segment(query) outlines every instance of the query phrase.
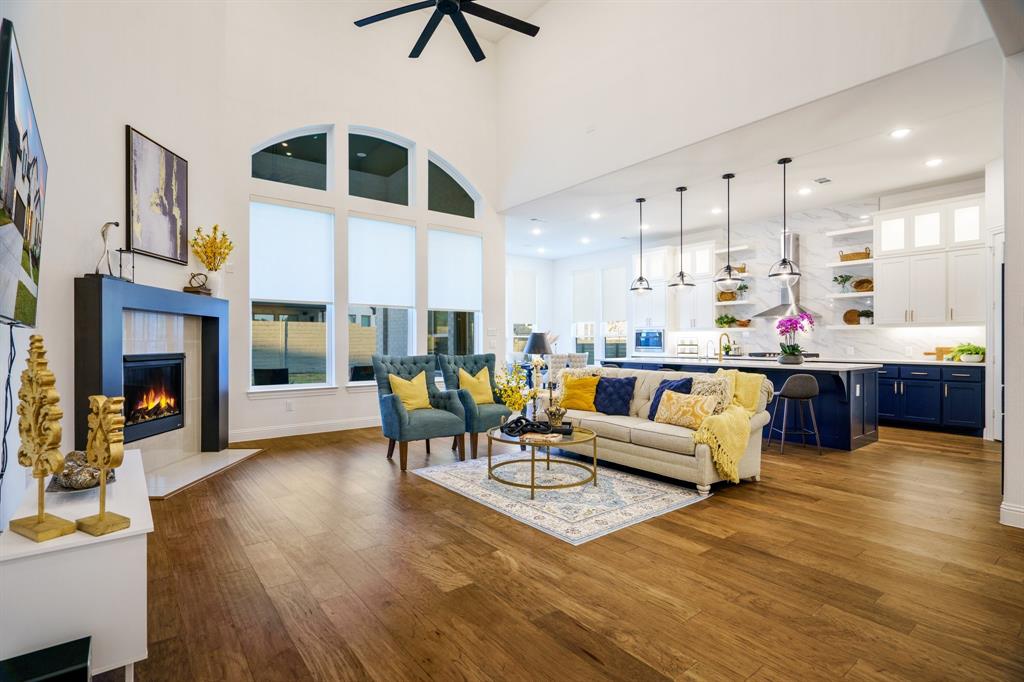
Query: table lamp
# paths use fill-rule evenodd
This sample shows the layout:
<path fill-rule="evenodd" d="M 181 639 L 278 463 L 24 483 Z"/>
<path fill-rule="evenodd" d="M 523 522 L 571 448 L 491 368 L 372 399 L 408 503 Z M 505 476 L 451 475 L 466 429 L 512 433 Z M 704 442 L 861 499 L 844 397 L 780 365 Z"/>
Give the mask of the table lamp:
<path fill-rule="evenodd" d="M 541 355 L 549 355 L 553 352 L 549 343 L 546 333 L 538 332 L 534 332 L 529 335 L 523 354 L 536 356 Z M 542 386 L 541 370 L 540 363 L 531 362 L 533 374 L 533 386 L 534 390 L 533 407 L 534 419 L 536 416 L 538 407 L 537 402 L 537 395 Z"/>

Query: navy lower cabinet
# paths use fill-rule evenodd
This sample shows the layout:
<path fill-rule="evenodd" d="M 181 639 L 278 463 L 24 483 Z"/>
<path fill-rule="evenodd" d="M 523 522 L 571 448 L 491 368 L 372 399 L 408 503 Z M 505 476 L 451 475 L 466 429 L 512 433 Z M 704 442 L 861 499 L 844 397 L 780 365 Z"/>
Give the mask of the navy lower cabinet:
<path fill-rule="evenodd" d="M 979 366 L 929 365 L 886 365 L 879 371 L 878 416 L 884 422 L 911 426 L 916 425 L 954 432 L 981 435 L 984 428 L 985 400 L 984 367 Z"/>
<path fill-rule="evenodd" d="M 942 423 L 942 394 L 939 382 L 926 380 L 902 380 L 900 388 L 900 396 L 901 418 L 905 421 L 936 425 Z"/>
<path fill-rule="evenodd" d="M 943 423 L 950 426 L 954 426 L 977 429 L 984 429 L 984 384 L 960 382 L 945 382 L 943 386 Z"/>

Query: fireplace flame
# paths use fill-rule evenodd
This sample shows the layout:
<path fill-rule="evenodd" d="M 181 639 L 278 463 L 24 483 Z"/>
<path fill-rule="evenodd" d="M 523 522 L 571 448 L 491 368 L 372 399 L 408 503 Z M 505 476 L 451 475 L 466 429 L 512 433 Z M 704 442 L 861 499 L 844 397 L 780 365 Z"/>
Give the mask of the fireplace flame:
<path fill-rule="evenodd" d="M 155 408 L 159 408 L 159 410 L 163 411 L 169 408 L 173 409 L 175 406 L 175 399 L 165 393 L 163 389 L 157 390 L 151 388 L 147 393 L 143 395 L 136 407 L 137 410 L 151 411 Z"/>

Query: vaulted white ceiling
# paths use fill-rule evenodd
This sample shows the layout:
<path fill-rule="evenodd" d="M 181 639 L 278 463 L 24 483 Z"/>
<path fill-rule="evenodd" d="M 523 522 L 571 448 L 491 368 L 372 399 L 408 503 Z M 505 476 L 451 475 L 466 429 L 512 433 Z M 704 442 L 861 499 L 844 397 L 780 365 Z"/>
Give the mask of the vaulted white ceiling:
<path fill-rule="evenodd" d="M 635 197 L 646 196 L 645 221 L 651 226 L 644 238 L 678 234 L 678 185 L 687 185 L 685 221 L 687 231 L 724 225 L 725 214 L 713 215 L 712 209 L 725 207 L 724 171 L 737 173 L 732 188 L 732 218 L 737 222 L 781 213 L 781 172 L 775 160 L 785 155 L 795 158 L 789 169 L 789 211 L 818 207 L 892 191 L 896 188 L 935 183 L 981 172 L 986 162 L 1001 155 L 1001 54 L 992 40 L 954 53 L 603 176 L 506 211 L 508 252 L 535 256 L 542 247 L 544 257 L 555 258 L 620 246 L 639 233 Z M 888 134 L 899 127 L 913 131 L 903 139 L 894 139 Z M 929 158 L 942 158 L 942 164 L 931 168 L 924 164 Z M 832 181 L 819 186 L 814 179 L 828 177 Z M 798 194 L 803 186 L 812 190 L 810 194 Z M 589 217 L 594 211 L 602 215 L 597 221 Z"/>

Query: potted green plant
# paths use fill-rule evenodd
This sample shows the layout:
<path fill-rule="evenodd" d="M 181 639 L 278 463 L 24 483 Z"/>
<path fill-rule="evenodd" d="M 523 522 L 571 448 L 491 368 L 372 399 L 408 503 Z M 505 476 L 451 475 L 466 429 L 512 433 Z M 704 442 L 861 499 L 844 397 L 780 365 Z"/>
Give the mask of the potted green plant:
<path fill-rule="evenodd" d="M 724 314 L 717 317 L 715 320 L 716 327 L 725 328 L 736 326 L 737 320 L 733 315 L 728 314 Z"/>
<path fill-rule="evenodd" d="M 873 311 L 869 309 L 863 309 L 865 310 L 860 310 L 858 314 L 860 318 L 860 324 L 864 324 L 869 325 L 873 324 Z"/>
<path fill-rule="evenodd" d="M 854 278 L 853 275 L 847 274 L 838 274 L 833 277 L 833 283 L 834 283 L 841 287 L 841 293 L 847 293 L 849 284 Z"/>
<path fill-rule="evenodd" d="M 804 362 L 803 350 L 796 340 L 797 334 L 813 331 L 814 323 L 813 317 L 808 313 L 802 311 L 799 315 L 781 318 L 776 325 L 777 332 L 782 339 L 780 346 L 781 353 L 778 359 L 779 364 L 800 364 Z"/>
<path fill-rule="evenodd" d="M 950 355 L 951 359 L 955 361 L 970 363 L 979 363 L 983 362 L 985 358 L 986 348 L 983 346 L 967 343 L 956 345 Z"/>
<path fill-rule="evenodd" d="M 746 293 L 749 289 L 749 285 L 747 283 L 743 282 L 738 285 L 736 290 L 737 296 L 739 299 L 745 298 Z"/>

